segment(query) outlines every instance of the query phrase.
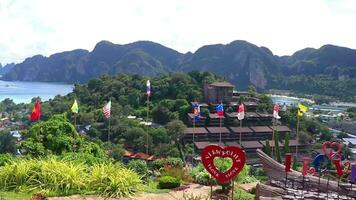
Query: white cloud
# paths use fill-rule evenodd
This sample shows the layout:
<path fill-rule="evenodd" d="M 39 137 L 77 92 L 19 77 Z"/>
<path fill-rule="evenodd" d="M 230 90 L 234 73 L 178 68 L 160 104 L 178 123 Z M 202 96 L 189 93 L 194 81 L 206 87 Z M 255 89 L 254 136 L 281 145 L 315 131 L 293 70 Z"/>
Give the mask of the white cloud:
<path fill-rule="evenodd" d="M 10 0 L 0 0 L 0 63 L 19 62 L 25 58 L 37 54 L 49 55 L 57 52 L 79 48 L 91 50 L 98 41 L 107 40 L 122 44 L 140 40 L 152 40 L 182 52 L 194 51 L 203 45 L 217 43 L 228 43 L 237 39 L 246 40 L 260 46 L 265 46 L 271 49 L 277 55 L 287 55 L 306 47 L 318 47 L 330 43 L 346 47 L 356 48 L 356 29 L 354 25 L 356 18 L 356 2 L 351 0 L 333 1 L 311 0 L 278 0 L 274 1 L 240 0 L 211 1 L 205 0 L 132 0 L 128 1 L 120 0 L 37 0 L 20 1 Z"/>

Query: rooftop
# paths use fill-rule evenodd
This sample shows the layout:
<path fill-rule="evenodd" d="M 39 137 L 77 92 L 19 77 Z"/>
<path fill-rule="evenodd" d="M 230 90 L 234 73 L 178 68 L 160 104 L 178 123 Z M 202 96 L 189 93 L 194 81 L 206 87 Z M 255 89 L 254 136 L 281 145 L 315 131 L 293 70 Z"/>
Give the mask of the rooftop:
<path fill-rule="evenodd" d="M 194 144 L 199 150 L 203 149 L 207 146 L 212 145 L 219 145 L 217 143 L 203 142 L 194 142 Z M 222 143 L 220 146 L 224 146 Z"/>
<path fill-rule="evenodd" d="M 273 114 L 267 113 L 257 113 L 260 117 L 267 118 L 272 118 L 273 116 Z"/>
<path fill-rule="evenodd" d="M 195 113 L 188 113 L 188 117 L 191 119 L 193 119 L 195 115 L 193 114 Z M 206 117 L 200 116 L 200 119 L 205 120 Z"/>
<path fill-rule="evenodd" d="M 245 115 L 246 117 L 251 118 L 259 118 L 260 117 L 257 113 L 253 112 L 246 112 Z"/>
<path fill-rule="evenodd" d="M 225 127 L 220 127 L 222 128 L 218 127 L 207 127 L 208 131 L 213 134 L 220 134 L 218 133 L 227 134 L 231 132 Z"/>
<path fill-rule="evenodd" d="M 252 131 L 249 127 L 240 127 L 242 128 L 238 127 L 230 127 L 231 130 L 235 133 L 241 133 L 239 132 L 244 133 L 253 133 L 253 129 Z"/>
<path fill-rule="evenodd" d="M 215 113 L 211 113 L 213 114 L 209 114 L 209 117 L 212 119 L 217 119 L 222 118 L 222 119 L 226 118 L 223 116 L 219 116 Z"/>
<path fill-rule="evenodd" d="M 272 129 L 267 126 L 251 126 L 253 127 L 249 127 L 255 132 L 260 133 L 264 133 L 269 132 L 267 133 L 272 133 Z"/>
<path fill-rule="evenodd" d="M 261 148 L 264 146 L 257 141 L 242 141 L 241 144 L 243 147 L 243 148 L 248 149 L 252 149 L 250 148 L 254 149 Z"/>
<path fill-rule="evenodd" d="M 229 87 L 234 88 L 234 87 L 231 83 L 227 82 L 214 82 L 210 84 L 210 86 L 219 87 Z"/>
<path fill-rule="evenodd" d="M 232 146 L 241 148 L 241 146 L 236 142 L 225 142 L 226 146 Z"/>
<path fill-rule="evenodd" d="M 269 140 L 269 143 L 271 147 L 275 147 L 275 142 L 271 140 Z M 266 141 L 261 141 L 262 145 L 266 146 Z M 280 141 L 279 143 L 278 143 L 280 147 L 283 145 Z"/>
<path fill-rule="evenodd" d="M 197 134 L 207 134 L 208 132 L 205 128 L 201 127 L 196 127 L 194 128 L 186 128 L 184 132 L 186 134 L 194 134 L 192 133 Z"/>
<path fill-rule="evenodd" d="M 269 127 L 273 130 L 276 130 L 278 132 L 291 132 L 291 129 L 289 127 L 285 126 L 271 126 Z"/>

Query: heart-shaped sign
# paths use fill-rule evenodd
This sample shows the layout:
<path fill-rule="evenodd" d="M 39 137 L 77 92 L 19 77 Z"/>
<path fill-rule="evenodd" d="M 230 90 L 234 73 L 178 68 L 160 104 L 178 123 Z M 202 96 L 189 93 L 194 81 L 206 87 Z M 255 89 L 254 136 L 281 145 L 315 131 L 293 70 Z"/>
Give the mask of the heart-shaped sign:
<path fill-rule="evenodd" d="M 332 158 L 339 157 L 341 154 L 342 149 L 342 145 L 340 143 L 327 141 L 323 143 L 322 148 L 323 151 L 326 156 L 331 160 Z M 337 151 L 334 151 L 334 147 L 338 148 L 337 149 Z M 330 149 L 329 151 L 326 149 Z"/>
<path fill-rule="evenodd" d="M 228 146 L 224 148 L 216 145 L 209 145 L 202 150 L 201 155 L 202 162 L 205 168 L 214 178 L 218 180 L 219 183 L 224 183 L 230 180 L 240 173 L 240 172 L 243 168 L 245 164 L 246 160 L 244 151 L 238 147 L 232 146 Z M 217 168 L 214 163 L 214 158 L 218 158 L 216 157 L 227 158 L 231 158 L 232 160 L 232 167 L 228 170 L 226 172 L 222 172 L 218 169 Z"/>

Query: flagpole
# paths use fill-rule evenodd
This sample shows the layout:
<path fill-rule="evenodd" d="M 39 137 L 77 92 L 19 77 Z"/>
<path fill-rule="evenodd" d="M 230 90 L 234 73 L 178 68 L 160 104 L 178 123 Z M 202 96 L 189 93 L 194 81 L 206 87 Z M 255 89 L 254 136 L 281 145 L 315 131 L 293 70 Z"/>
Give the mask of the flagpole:
<path fill-rule="evenodd" d="M 241 139 L 242 141 L 242 118 L 240 121 L 240 130 L 239 143 L 242 148 Z"/>
<path fill-rule="evenodd" d="M 78 114 L 74 113 L 74 124 L 76 130 L 77 128 L 76 121 L 77 115 Z"/>
<path fill-rule="evenodd" d="M 297 122 L 296 137 L 296 142 L 297 140 L 296 149 L 296 158 L 298 156 L 298 152 L 299 138 L 299 116 L 297 112 Z"/>
<path fill-rule="evenodd" d="M 194 162 L 194 158 L 195 152 L 194 148 L 195 136 L 195 117 L 194 115 L 193 122 L 193 141 L 192 139 L 193 143 L 193 148 L 192 153 L 193 151 L 192 160 L 192 165 Z"/>
<path fill-rule="evenodd" d="M 108 121 L 108 142 L 110 142 L 110 123 L 111 119 L 110 121 L 111 117 L 111 106 L 110 108 L 110 115 Z M 109 102 L 111 102 L 111 98 L 110 97 Z"/>
<path fill-rule="evenodd" d="M 273 158 L 274 148 L 276 146 L 274 138 L 275 136 L 275 122 L 276 118 L 275 120 L 274 116 L 272 120 L 273 124 L 272 138 L 272 142 L 274 145 L 273 144 L 271 148 L 272 152 L 271 154 Z"/>
<path fill-rule="evenodd" d="M 146 93 L 147 97 L 147 106 L 146 121 L 146 154 L 148 154 L 149 150 L 149 143 L 148 145 L 149 141 L 148 129 L 149 123 L 148 125 L 149 110 L 149 95 L 150 94 Z"/>
<path fill-rule="evenodd" d="M 108 120 L 108 143 L 110 140 L 110 123 L 111 119 L 110 121 L 111 115 Z"/>
<path fill-rule="evenodd" d="M 221 134 L 222 130 L 221 132 L 222 124 L 221 120 L 222 116 L 220 116 L 220 127 L 219 131 L 220 129 L 219 140 L 219 147 L 221 144 L 221 136 L 222 132 Z"/>

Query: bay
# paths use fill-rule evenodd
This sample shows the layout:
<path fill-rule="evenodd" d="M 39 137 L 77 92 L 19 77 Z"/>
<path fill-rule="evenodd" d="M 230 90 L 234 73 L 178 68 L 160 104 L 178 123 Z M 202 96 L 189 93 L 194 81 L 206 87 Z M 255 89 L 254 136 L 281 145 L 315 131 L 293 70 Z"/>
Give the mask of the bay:
<path fill-rule="evenodd" d="M 41 100 L 44 101 L 48 100 L 58 95 L 65 95 L 73 91 L 74 85 L 70 84 L 59 83 L 37 82 L 33 82 L 11 81 L 0 81 L 0 101 L 4 100 L 4 99 L 8 98 L 12 99 L 16 103 L 30 103 L 33 97 L 41 97 Z"/>

